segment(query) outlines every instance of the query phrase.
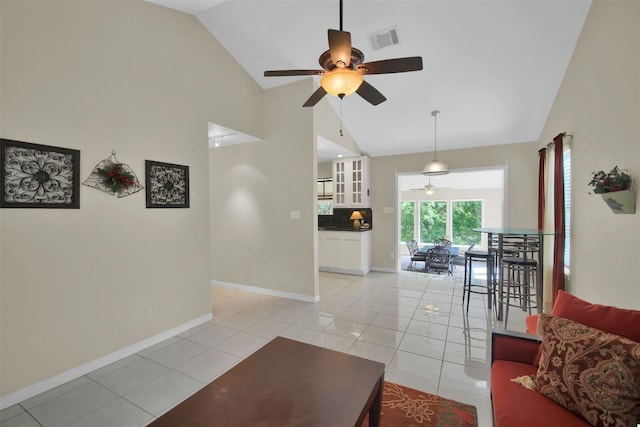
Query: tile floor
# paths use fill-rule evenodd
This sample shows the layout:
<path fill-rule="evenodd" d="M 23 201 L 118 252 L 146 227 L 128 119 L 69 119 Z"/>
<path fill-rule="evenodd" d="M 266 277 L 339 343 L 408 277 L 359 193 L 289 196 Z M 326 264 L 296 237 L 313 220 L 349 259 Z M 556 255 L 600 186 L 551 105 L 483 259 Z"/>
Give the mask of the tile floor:
<path fill-rule="evenodd" d="M 274 337 L 279 335 L 386 363 L 385 379 L 394 382 L 477 406 L 480 427 L 492 426 L 489 390 L 489 358 L 488 335 L 492 326 L 500 326 L 487 311 L 485 295 L 472 295 L 468 315 L 462 307 L 462 269 L 458 267 L 453 277 L 403 271 L 399 274 L 372 272 L 362 277 L 320 272 L 320 302 L 315 304 L 216 287 L 212 288 L 214 319 L 133 355 L 1 411 L 0 423 L 2 427 L 60 426 L 117 427 L 144 426 L 213 380 Z M 508 329 L 524 330 L 525 313 L 512 309 Z"/>

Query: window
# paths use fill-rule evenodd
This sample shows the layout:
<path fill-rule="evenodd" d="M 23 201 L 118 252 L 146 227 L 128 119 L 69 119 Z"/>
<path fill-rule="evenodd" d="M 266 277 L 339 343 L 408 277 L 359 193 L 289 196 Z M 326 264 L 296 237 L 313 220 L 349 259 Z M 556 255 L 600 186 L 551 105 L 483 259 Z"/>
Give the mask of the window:
<path fill-rule="evenodd" d="M 400 233 L 402 242 L 407 242 L 415 239 L 415 201 L 402 201 L 401 204 L 401 229 Z"/>
<path fill-rule="evenodd" d="M 565 244 L 563 257 L 564 259 L 564 267 L 565 275 L 569 276 L 570 266 L 570 246 L 571 226 L 570 222 L 571 202 L 571 180 L 570 176 L 571 164 L 571 152 L 569 147 L 565 145 L 565 149 L 563 155 L 563 171 L 564 183 L 565 221 L 564 225 L 565 239 Z"/>
<path fill-rule="evenodd" d="M 414 239 L 421 244 L 431 244 L 435 239 L 446 237 L 452 239 L 452 244 L 465 246 L 475 243 L 480 243 L 481 239 L 480 233 L 474 232 L 474 228 L 482 227 L 483 221 L 483 200 L 445 200 L 433 201 L 401 201 L 400 231 L 401 241 L 406 242 Z"/>
<path fill-rule="evenodd" d="M 452 201 L 452 244 L 457 245 L 467 245 L 480 243 L 481 239 L 481 234 L 472 230 L 482 226 L 482 201 L 473 200 L 471 201 Z"/>
<path fill-rule="evenodd" d="M 419 242 L 424 243 L 431 243 L 438 238 L 442 238 L 447 235 L 447 201 L 420 201 L 420 208 L 419 235 L 420 237 Z"/>

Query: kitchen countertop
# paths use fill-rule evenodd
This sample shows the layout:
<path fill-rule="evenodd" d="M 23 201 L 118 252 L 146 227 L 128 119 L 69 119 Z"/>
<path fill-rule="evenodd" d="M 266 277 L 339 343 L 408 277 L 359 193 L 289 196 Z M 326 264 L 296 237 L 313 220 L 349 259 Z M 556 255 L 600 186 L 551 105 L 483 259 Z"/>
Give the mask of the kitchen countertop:
<path fill-rule="evenodd" d="M 371 231 L 371 228 L 361 228 L 357 230 L 352 227 L 354 226 L 346 226 L 342 227 L 338 226 L 319 226 L 317 231 L 336 231 L 357 232 L 362 232 Z"/>

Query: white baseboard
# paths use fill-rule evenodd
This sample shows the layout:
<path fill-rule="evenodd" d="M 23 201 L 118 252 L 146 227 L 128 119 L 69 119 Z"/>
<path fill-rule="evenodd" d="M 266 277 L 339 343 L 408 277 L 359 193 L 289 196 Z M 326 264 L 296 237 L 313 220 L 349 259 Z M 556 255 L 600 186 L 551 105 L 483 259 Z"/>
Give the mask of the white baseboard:
<path fill-rule="evenodd" d="M 392 268 L 374 267 L 372 267 L 371 270 L 372 271 L 390 273 L 398 273 Z"/>
<path fill-rule="evenodd" d="M 233 283 L 211 280 L 211 285 L 219 287 L 242 290 L 253 293 L 285 298 L 308 302 L 316 303 L 320 301 L 319 295 L 313 296 L 306 295 L 258 287 Z"/>
<path fill-rule="evenodd" d="M 97 359 L 40 382 L 0 398 L 0 410 L 4 409 L 77 378 L 129 356 L 142 350 L 188 330 L 205 322 L 212 320 L 213 316 L 209 313 L 178 326 Z"/>
<path fill-rule="evenodd" d="M 358 270 L 345 269 L 341 268 L 337 268 L 322 266 L 323 267 L 319 267 L 319 271 L 324 272 L 329 272 L 343 274 L 355 275 L 362 276 L 366 275 L 369 271 L 369 270 L 364 271 Z"/>

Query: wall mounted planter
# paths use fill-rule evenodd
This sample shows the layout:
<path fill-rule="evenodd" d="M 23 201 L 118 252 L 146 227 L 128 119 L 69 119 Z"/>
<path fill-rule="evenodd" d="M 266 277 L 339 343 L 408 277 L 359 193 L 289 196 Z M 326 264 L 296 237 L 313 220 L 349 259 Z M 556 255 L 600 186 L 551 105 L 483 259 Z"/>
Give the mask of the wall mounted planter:
<path fill-rule="evenodd" d="M 605 193 L 601 194 L 602 198 L 607 204 L 611 210 L 615 214 L 635 214 L 635 199 L 634 195 L 633 188 L 621 191 Z"/>

